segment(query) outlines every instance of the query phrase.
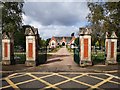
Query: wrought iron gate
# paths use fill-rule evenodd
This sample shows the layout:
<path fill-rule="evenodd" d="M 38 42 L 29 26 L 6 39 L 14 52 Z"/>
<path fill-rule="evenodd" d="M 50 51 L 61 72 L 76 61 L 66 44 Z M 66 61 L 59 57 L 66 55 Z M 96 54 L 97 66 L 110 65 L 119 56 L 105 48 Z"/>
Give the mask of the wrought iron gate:
<path fill-rule="evenodd" d="M 74 60 L 78 65 L 80 62 L 80 57 L 79 52 L 80 52 L 78 47 L 75 47 L 74 50 Z"/>

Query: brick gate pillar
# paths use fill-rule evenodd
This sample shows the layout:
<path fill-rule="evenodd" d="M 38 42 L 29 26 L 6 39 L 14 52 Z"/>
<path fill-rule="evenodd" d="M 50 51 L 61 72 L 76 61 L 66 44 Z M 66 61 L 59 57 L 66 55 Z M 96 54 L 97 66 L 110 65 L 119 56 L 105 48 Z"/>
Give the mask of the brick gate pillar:
<path fill-rule="evenodd" d="M 32 27 L 28 28 L 27 27 L 25 31 L 26 37 L 26 63 L 25 61 L 26 66 L 36 66 L 36 61 L 38 52 L 37 54 L 37 41 L 36 43 L 37 39 L 37 36 L 36 36 L 38 32 L 38 30 L 36 28 Z"/>
<path fill-rule="evenodd" d="M 85 28 L 80 28 L 80 38 L 79 36 L 80 40 L 79 38 L 80 42 L 80 66 L 92 65 L 91 56 L 91 34 L 90 36 L 91 32 L 91 29 Z"/>
<path fill-rule="evenodd" d="M 9 33 L 5 32 L 2 34 L 2 64 L 5 65 L 15 64 L 14 57 L 14 41 L 11 33 L 7 32 Z"/>
<path fill-rule="evenodd" d="M 106 52 L 106 60 L 105 64 L 116 64 L 117 62 L 116 58 L 117 60 L 117 37 L 115 33 L 116 32 L 112 32 L 111 37 L 110 34 L 109 35 L 107 31 L 106 33 L 106 38 L 105 42 Z"/>

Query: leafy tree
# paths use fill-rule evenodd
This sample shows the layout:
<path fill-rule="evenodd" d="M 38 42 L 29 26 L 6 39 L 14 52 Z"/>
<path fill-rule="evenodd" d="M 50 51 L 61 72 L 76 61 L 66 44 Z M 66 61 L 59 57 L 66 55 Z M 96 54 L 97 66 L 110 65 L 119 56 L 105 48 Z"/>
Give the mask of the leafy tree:
<path fill-rule="evenodd" d="M 111 33 L 113 31 L 118 32 L 116 33 L 119 38 L 118 40 L 120 40 L 120 29 L 119 31 L 120 25 L 120 10 L 119 5 L 120 7 L 120 2 L 96 2 L 92 3 L 88 3 L 88 5 L 90 12 L 88 16 L 87 17 L 87 18 L 90 23 L 90 25 L 93 31 L 92 35 L 94 38 L 94 39 L 96 43 L 96 39 L 99 33 L 100 37 L 101 40 L 100 41 L 103 39 L 105 39 L 105 32 L 108 31 Z"/>
<path fill-rule="evenodd" d="M 20 30 L 20 29 L 22 25 L 22 15 L 23 11 L 22 10 L 23 6 L 23 2 L 2 2 L 3 6 L 2 11 L 2 28 L 3 32 L 16 32 L 16 30 Z"/>
<path fill-rule="evenodd" d="M 98 41 L 94 44 L 97 46 L 99 46 L 99 42 Z"/>
<path fill-rule="evenodd" d="M 15 46 L 20 46 L 24 48 L 24 50 L 26 46 L 25 33 L 25 29 L 28 27 L 32 27 L 29 25 L 23 25 L 21 29 L 20 30 L 16 30 L 14 34 L 14 40 L 15 38 L 14 43 Z"/>
<path fill-rule="evenodd" d="M 41 47 L 46 47 L 46 41 L 45 40 L 40 38 L 39 41 L 40 48 Z"/>
<path fill-rule="evenodd" d="M 14 34 L 14 42 L 15 46 L 20 46 L 25 47 L 25 42 L 24 31 L 22 27 L 22 17 L 23 9 L 22 11 L 23 6 L 23 2 L 2 2 L 3 7 L 2 8 L 2 32 L 10 32 Z"/>

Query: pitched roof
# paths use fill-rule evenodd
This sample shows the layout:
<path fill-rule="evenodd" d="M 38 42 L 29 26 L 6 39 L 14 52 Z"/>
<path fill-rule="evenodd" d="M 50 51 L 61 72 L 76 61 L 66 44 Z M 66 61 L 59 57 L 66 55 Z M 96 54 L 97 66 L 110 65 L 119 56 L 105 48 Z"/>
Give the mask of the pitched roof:
<path fill-rule="evenodd" d="M 53 39 L 56 43 L 57 42 L 55 37 L 53 36 L 49 42 L 51 42 Z"/>
<path fill-rule="evenodd" d="M 51 43 L 51 40 L 57 40 L 55 41 L 58 43 L 62 41 L 64 41 L 68 43 L 72 40 L 72 37 L 64 36 L 60 37 L 56 37 L 53 36 L 50 41 Z M 54 39 L 52 38 L 54 37 Z"/>

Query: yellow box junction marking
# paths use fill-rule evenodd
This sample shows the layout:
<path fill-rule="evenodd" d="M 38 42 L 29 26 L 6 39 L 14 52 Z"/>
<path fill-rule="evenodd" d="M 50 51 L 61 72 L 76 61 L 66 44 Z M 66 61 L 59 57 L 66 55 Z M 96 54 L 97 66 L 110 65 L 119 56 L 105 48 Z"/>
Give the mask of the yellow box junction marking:
<path fill-rule="evenodd" d="M 56 87 L 44 80 L 42 80 L 42 79 L 35 76 L 29 73 L 26 74 L 30 76 L 43 83 L 50 86 L 50 87 L 55 88 L 58 90 L 62 90 L 60 88 Z"/>
<path fill-rule="evenodd" d="M 17 85 L 18 85 L 26 83 L 37 80 L 35 79 L 30 79 L 32 80 L 28 80 L 21 82 L 14 84 Z M 44 78 L 49 77 L 54 75 L 45 75 L 47 76 L 38 77 L 40 78 Z M 10 87 L 10 85 L 2 87 L 0 89 L 2 89 Z M 19 76 L 20 76 L 20 75 L 19 74 Z"/>
<path fill-rule="evenodd" d="M 113 77 L 110 77 L 106 79 L 93 86 L 90 88 L 97 88 L 103 84 L 111 80 Z M 89 90 L 89 89 L 88 88 L 88 90 Z"/>
<path fill-rule="evenodd" d="M 20 90 L 19 87 L 14 84 L 9 78 L 5 78 L 5 79 L 10 85 L 11 86 L 15 89 Z"/>
<path fill-rule="evenodd" d="M 92 87 L 92 85 L 86 84 L 86 83 L 75 80 L 76 79 L 84 76 L 88 74 L 85 74 L 87 73 L 80 75 L 73 78 L 71 78 L 58 74 L 53 74 L 59 76 L 63 78 L 67 79 L 67 80 L 57 83 L 53 85 L 52 86 L 56 86 L 67 82 L 69 81 L 73 81 L 87 86 Z M 51 86 L 49 86 L 47 87 L 44 88 L 51 88 Z"/>
<path fill-rule="evenodd" d="M 94 88 L 101 89 L 98 87 L 107 82 L 115 83 L 116 84 L 120 84 L 119 82 L 111 81 L 112 78 L 115 78 L 120 80 L 120 77 L 109 74 L 101 73 L 86 73 L 72 72 L 60 72 L 56 73 L 50 72 L 33 72 L 27 73 L 23 72 L 25 73 L 18 73 L 12 74 L 7 77 L 1 80 L 3 80 L 5 79 L 10 85 L 6 86 L 0 88 L 1 89 L 7 88 L 12 86 L 12 87 L 16 89 L 17 87 L 18 89 L 16 90 L 19 90 L 19 87 L 16 86 L 18 85 L 34 81 L 35 80 L 37 80 L 44 83 L 44 84 L 49 85 L 45 87 L 41 90 L 43 90 L 47 88 L 54 88 L 58 90 L 62 90 L 58 87 L 55 86 L 71 81 L 77 82 L 77 83 L 85 85 L 90 87 L 89 90 L 93 89 Z M 93 85 L 88 84 L 80 81 L 76 80 L 75 79 L 85 76 L 85 75 L 89 77 L 95 78 L 101 80 L 102 80 L 102 81 L 93 86 Z M 68 80 L 64 80 L 64 81 L 53 84 L 50 83 L 42 79 L 43 78 L 49 77 L 51 76 L 55 76 L 53 75 L 58 76 L 66 79 Z M 34 79 L 24 81 L 17 83 L 14 84 L 10 79 L 13 78 L 15 78 L 24 76 L 27 75 L 33 78 Z M 104 79 L 96 76 L 88 75 L 90 74 L 102 74 L 108 76 L 110 77 L 106 79 Z M 70 78 L 64 75 L 64 74 L 78 74 L 78 75 L 72 78 Z M 50 75 L 40 76 L 42 77 L 37 77 L 34 75 L 31 74 L 48 74 Z M 22 74 L 17 76 L 16 76 L 17 74 Z M 62 73 L 63 75 L 61 75 Z"/>

